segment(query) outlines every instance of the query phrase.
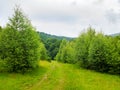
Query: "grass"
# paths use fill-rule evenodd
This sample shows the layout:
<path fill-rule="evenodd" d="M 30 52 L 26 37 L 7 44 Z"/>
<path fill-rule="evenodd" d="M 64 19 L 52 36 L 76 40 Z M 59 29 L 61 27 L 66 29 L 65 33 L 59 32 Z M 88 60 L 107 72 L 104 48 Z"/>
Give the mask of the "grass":
<path fill-rule="evenodd" d="M 17 73 L 0 73 L 0 90 L 23 90 L 27 89 L 27 88 L 32 86 L 35 82 L 39 81 L 46 72 L 47 72 L 48 66 L 44 66 L 43 68 L 42 64 L 39 68 L 34 71 L 27 73 L 23 74 Z"/>
<path fill-rule="evenodd" d="M 88 70 L 82 69 L 83 68 L 78 68 L 76 65 L 66 64 L 59 63 L 54 61 L 50 63 L 46 61 L 40 61 L 40 67 L 36 70 L 32 72 L 24 74 L 8 73 L 0 73 L 0 90 L 120 90 L 120 77 L 115 75 L 104 74 Z"/>

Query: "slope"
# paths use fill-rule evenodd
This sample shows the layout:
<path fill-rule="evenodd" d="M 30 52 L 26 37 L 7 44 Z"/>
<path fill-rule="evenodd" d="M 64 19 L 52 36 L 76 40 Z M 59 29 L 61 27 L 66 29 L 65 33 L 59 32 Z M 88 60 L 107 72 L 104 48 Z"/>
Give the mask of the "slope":
<path fill-rule="evenodd" d="M 75 65 L 68 64 L 64 64 L 53 61 L 54 62 L 50 63 L 50 67 L 48 71 L 43 77 L 40 81 L 39 81 L 30 88 L 28 89 L 31 90 L 119 90 L 120 88 L 120 78 L 117 76 L 105 74 L 103 74 L 92 71 L 81 69 L 80 69 Z M 45 63 L 44 61 L 43 63 Z"/>
<path fill-rule="evenodd" d="M 37 70 L 36 71 L 24 74 L 6 73 L 0 73 L 0 90 L 120 90 L 120 78 L 119 76 L 104 74 L 98 73 L 93 71 L 87 70 L 80 68 L 75 65 L 69 64 L 65 64 L 54 61 L 50 62 L 42 61 L 40 61 L 40 68 Z"/>

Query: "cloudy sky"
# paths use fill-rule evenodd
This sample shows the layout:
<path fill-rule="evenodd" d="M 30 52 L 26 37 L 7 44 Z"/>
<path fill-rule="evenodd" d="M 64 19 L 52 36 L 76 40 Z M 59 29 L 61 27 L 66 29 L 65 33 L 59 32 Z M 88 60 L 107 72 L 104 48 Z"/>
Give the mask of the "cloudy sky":
<path fill-rule="evenodd" d="M 78 36 L 80 33 L 81 32 L 88 27 L 91 26 L 97 30 L 95 31 L 102 31 L 106 34 L 109 34 L 116 33 L 120 32 L 120 0 L 0 0 L 0 25 L 3 26 L 8 22 L 8 17 L 11 17 L 13 13 L 13 9 L 16 4 L 20 6 L 24 12 L 29 18 L 31 21 L 33 25 L 38 31 L 58 35 L 74 37 Z"/>

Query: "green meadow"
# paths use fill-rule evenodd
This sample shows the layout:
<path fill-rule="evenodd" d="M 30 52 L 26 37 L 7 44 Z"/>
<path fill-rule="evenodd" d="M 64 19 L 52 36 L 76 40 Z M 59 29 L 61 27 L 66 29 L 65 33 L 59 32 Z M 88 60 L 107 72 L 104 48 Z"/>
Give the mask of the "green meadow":
<path fill-rule="evenodd" d="M 0 90 L 120 90 L 120 77 L 116 75 L 112 75 L 95 72 L 96 71 L 86 70 L 81 68 L 76 65 L 70 64 L 65 64 L 54 61 L 50 62 L 44 61 L 40 61 L 39 66 L 39 68 L 35 70 L 28 73 L 21 74 L 17 73 L 0 73 Z"/>

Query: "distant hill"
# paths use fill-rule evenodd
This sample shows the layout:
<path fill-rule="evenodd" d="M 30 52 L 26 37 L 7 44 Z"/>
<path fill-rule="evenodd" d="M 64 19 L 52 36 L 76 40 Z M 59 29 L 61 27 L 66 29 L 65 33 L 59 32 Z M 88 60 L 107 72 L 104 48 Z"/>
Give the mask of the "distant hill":
<path fill-rule="evenodd" d="M 49 38 L 61 40 L 64 39 L 69 40 L 73 40 L 74 38 L 62 36 L 53 35 L 42 32 L 38 32 L 41 38 L 45 40 Z"/>
<path fill-rule="evenodd" d="M 39 35 L 41 40 L 44 44 L 47 51 L 49 61 L 50 60 L 54 60 L 55 57 L 59 50 L 60 44 L 63 38 L 64 39 L 65 39 L 69 41 L 73 40 L 75 38 L 66 37 L 62 36 L 58 36 L 49 34 L 42 32 L 37 32 Z"/>
<path fill-rule="evenodd" d="M 114 37 L 117 36 L 119 36 L 120 34 L 120 33 L 116 33 L 114 34 L 109 35 Z"/>

